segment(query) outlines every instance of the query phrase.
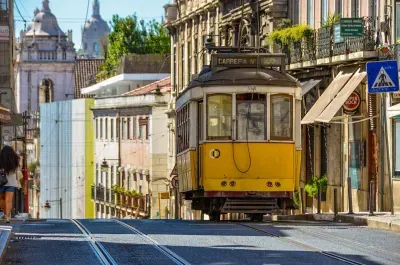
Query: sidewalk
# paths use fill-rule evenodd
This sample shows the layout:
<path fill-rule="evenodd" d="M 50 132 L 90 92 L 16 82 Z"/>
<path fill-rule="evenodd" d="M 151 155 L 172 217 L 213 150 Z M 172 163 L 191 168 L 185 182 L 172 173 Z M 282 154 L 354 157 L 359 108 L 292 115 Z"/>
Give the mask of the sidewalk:
<path fill-rule="evenodd" d="M 10 226 L 4 226 L 0 225 L 0 264 L 3 259 L 4 256 L 10 239 L 12 235 L 12 227 Z"/>
<path fill-rule="evenodd" d="M 328 214 L 324 213 L 320 214 L 311 214 L 289 215 L 280 215 L 264 216 L 264 221 L 294 221 L 298 220 L 309 221 L 334 221 L 347 223 L 351 223 L 356 225 L 360 225 L 367 226 L 371 228 L 379 229 L 388 230 L 396 232 L 400 232 L 400 213 L 396 213 L 392 216 L 389 212 L 374 213 L 374 216 L 369 216 L 369 212 L 363 212 L 352 214 L 345 213 L 341 212 L 337 216 L 335 221 L 334 214 Z"/>

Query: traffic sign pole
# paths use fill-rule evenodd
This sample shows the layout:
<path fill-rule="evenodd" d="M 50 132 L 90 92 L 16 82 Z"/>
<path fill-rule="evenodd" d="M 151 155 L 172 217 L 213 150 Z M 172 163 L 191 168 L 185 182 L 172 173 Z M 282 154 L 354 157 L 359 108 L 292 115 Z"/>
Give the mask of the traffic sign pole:
<path fill-rule="evenodd" d="M 383 143 L 383 149 L 386 149 L 386 162 L 388 178 L 390 209 L 392 216 L 394 213 L 393 190 L 392 173 L 389 148 L 387 114 L 387 93 L 398 92 L 399 90 L 399 79 L 398 62 L 395 60 L 391 60 L 387 61 L 367 62 L 368 88 L 368 93 L 379 93 L 381 98 L 380 128 L 381 144 Z M 385 159 L 382 151 L 381 153 L 381 176 L 380 191 L 381 195 L 380 210 L 382 211 L 384 206 L 383 197 L 384 184 L 385 170 L 384 172 L 385 164 Z"/>

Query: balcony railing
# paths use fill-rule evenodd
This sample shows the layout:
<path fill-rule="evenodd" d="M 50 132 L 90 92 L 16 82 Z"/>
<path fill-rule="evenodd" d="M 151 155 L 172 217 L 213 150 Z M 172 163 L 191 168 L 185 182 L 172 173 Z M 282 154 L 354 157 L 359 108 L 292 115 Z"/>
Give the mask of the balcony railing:
<path fill-rule="evenodd" d="M 96 187 L 96 199 L 100 201 L 104 201 L 105 195 L 104 188 L 102 187 Z"/>
<path fill-rule="evenodd" d="M 345 37 L 339 42 L 335 41 L 334 31 L 334 27 L 322 28 L 315 30 L 314 34 L 309 37 L 304 39 L 301 42 L 291 43 L 287 59 L 290 64 L 294 64 L 306 62 L 314 62 L 319 59 L 321 59 L 363 51 L 375 51 L 375 47 L 376 19 L 369 17 L 363 17 L 364 31 L 364 35 L 360 37 Z"/>
<path fill-rule="evenodd" d="M 95 199 L 95 186 L 91 186 L 91 197 L 94 201 Z"/>

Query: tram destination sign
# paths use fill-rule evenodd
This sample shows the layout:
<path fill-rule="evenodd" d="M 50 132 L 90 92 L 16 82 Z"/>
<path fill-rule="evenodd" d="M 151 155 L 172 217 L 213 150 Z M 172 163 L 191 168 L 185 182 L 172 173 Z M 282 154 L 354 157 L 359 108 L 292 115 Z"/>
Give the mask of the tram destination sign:
<path fill-rule="evenodd" d="M 224 54 L 213 54 L 212 57 L 212 66 L 215 67 L 241 68 L 274 67 L 280 67 L 285 65 L 285 55 L 283 54 Z"/>

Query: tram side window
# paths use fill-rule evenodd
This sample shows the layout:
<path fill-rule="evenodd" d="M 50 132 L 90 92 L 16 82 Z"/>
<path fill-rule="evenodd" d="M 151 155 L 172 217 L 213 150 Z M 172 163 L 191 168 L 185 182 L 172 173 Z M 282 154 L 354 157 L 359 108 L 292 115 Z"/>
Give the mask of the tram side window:
<path fill-rule="evenodd" d="M 178 133 L 177 148 L 178 148 L 177 152 L 179 153 L 184 151 L 189 148 L 189 138 L 190 140 L 189 134 L 190 124 L 189 113 L 190 115 L 189 109 L 189 105 L 187 105 L 178 111 L 177 116 L 177 129 Z"/>
<path fill-rule="evenodd" d="M 271 139 L 276 140 L 292 140 L 292 97 L 287 95 L 271 95 Z"/>
<path fill-rule="evenodd" d="M 261 94 L 238 94 L 237 97 L 237 140 L 266 140 L 266 128 L 265 124 L 266 118 L 266 96 Z"/>
<path fill-rule="evenodd" d="M 220 95 L 212 95 L 208 96 L 207 107 L 207 140 L 222 139 L 232 139 L 232 95 Z"/>

